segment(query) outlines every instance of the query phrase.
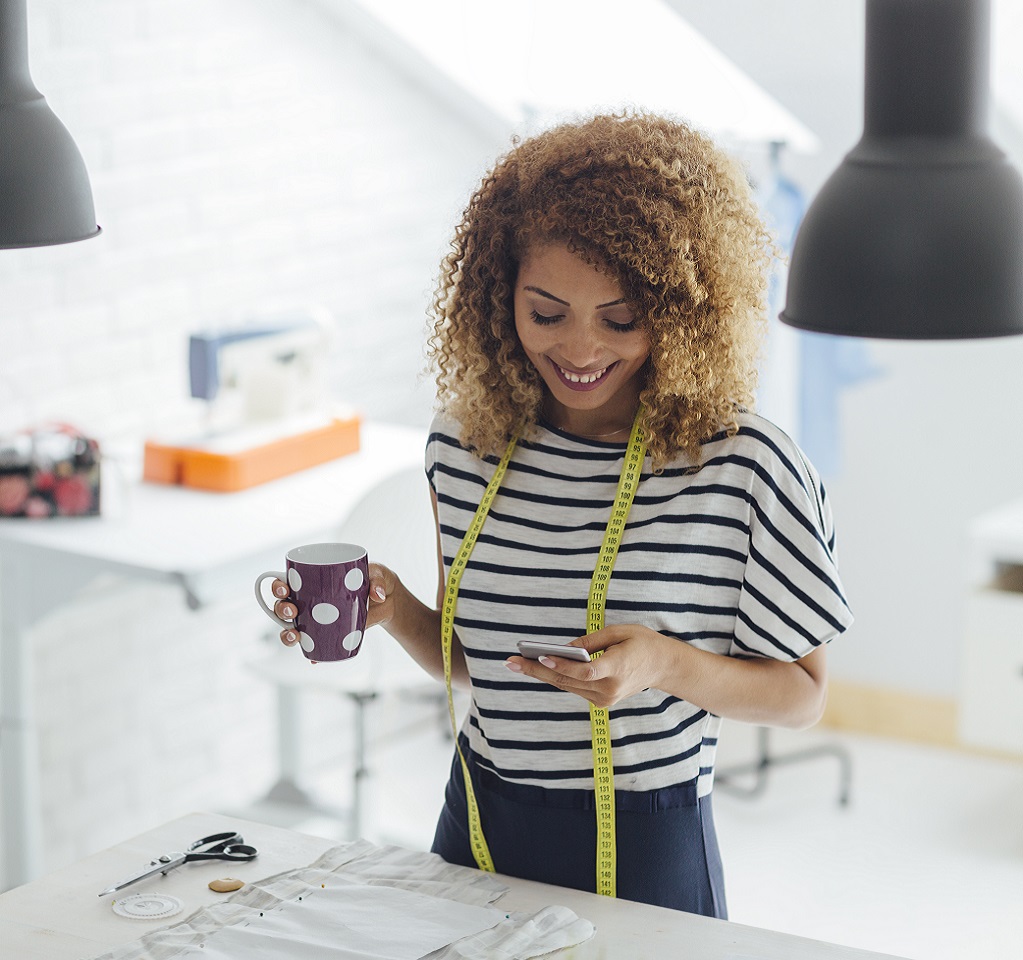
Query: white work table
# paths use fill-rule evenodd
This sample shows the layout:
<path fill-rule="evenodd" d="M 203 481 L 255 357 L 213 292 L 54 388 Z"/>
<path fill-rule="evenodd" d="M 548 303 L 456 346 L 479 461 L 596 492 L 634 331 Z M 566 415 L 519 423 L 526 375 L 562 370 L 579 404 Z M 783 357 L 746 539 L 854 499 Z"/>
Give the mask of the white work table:
<path fill-rule="evenodd" d="M 210 880 L 229 875 L 248 882 L 311 863 L 335 842 L 279 828 L 211 814 L 192 814 L 163 825 L 41 879 L 0 895 L 0 937 L 5 955 L 24 960 L 83 960 L 140 938 L 143 934 L 181 922 L 195 910 L 226 899 L 230 894 L 215 894 L 206 887 Z M 510 888 L 495 904 L 505 911 L 535 912 L 550 905 L 563 905 L 595 925 L 595 936 L 581 944 L 548 955 L 573 960 L 659 960 L 680 956 L 692 960 L 882 960 L 884 955 L 628 901 L 497 875 Z M 165 921 L 127 919 L 113 913 L 109 897 L 97 897 L 98 891 L 159 855 L 201 836 L 237 829 L 260 853 L 253 862 L 228 865 L 218 862 L 184 865 L 164 877 L 157 876 L 125 889 L 122 894 L 162 892 L 182 900 L 183 912 Z"/>
<path fill-rule="evenodd" d="M 991 573 L 986 565 L 996 563 L 1023 564 L 1023 499 L 996 508 L 976 518 L 969 526 L 969 538 L 971 547 L 975 553 L 974 561 L 985 564 L 984 570 L 978 569 L 985 577 Z"/>
<path fill-rule="evenodd" d="M 425 430 L 364 422 L 359 452 L 238 493 L 214 493 L 140 482 L 126 482 L 115 511 L 100 517 L 45 520 L 0 519 L 0 846 L 0 891 L 33 879 L 40 874 L 42 825 L 39 821 L 39 764 L 34 699 L 34 658 L 28 630 L 40 617 L 70 602 L 99 575 L 112 574 L 179 584 L 192 608 L 228 591 L 249 591 L 257 573 L 281 567 L 286 548 L 331 536 L 365 494 L 392 475 L 424 463 Z"/>
<path fill-rule="evenodd" d="M 967 744 L 1012 755 L 1023 756 L 1023 500 L 1017 500 L 994 509 L 977 518 L 969 527 L 968 548 L 969 570 L 965 606 L 958 730 L 960 739 Z"/>

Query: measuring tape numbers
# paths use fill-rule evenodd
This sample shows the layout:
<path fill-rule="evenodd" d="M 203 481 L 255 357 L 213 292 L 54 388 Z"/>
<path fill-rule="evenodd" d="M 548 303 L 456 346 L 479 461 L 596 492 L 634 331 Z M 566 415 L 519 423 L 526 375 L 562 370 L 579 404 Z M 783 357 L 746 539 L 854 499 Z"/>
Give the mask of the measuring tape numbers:
<path fill-rule="evenodd" d="M 480 869 L 493 872 L 495 868 L 484 834 L 468 766 L 459 744 L 451 681 L 451 665 L 455 612 L 460 581 L 518 442 L 517 433 L 510 441 L 489 483 L 449 570 L 441 613 L 441 640 L 450 719 L 464 778 L 468 813 L 470 843 L 474 858 Z M 632 503 L 639 484 L 645 453 L 645 444 L 640 424 L 642 406 L 636 413 L 614 502 L 591 581 L 587 604 L 587 634 L 603 628 L 607 590 Z M 596 890 L 598 894 L 614 897 L 616 893 L 616 854 L 614 772 L 608 710 L 590 703 L 590 715 L 597 830 L 596 869 Z M 600 650 L 591 656 L 600 657 Z"/>
<path fill-rule="evenodd" d="M 441 612 L 441 638 L 444 672 L 450 720 L 464 779 L 468 813 L 470 846 L 475 860 L 480 869 L 490 872 L 496 872 L 484 833 L 467 762 L 460 746 L 454 705 L 451 675 L 455 611 L 460 581 L 494 498 L 502 481 L 518 440 L 517 433 L 511 440 L 486 489 L 449 570 Z"/>

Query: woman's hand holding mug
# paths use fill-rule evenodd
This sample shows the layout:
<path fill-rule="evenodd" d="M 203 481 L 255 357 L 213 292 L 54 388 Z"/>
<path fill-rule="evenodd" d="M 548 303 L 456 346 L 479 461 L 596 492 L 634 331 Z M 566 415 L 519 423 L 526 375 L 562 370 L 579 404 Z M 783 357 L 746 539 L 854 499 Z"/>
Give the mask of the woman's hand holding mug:
<path fill-rule="evenodd" d="M 378 624 L 387 623 L 393 612 L 393 602 L 394 584 L 397 578 L 393 572 L 382 565 L 370 562 L 369 567 L 369 605 L 366 623 L 366 628 Z M 295 601 L 289 598 L 290 591 L 287 583 L 276 578 L 271 585 L 271 592 L 277 600 L 272 610 L 281 620 L 292 621 L 296 618 L 298 611 Z M 293 646 L 299 642 L 299 635 L 294 626 L 290 626 L 280 632 L 281 642 L 286 646 Z"/>
<path fill-rule="evenodd" d="M 287 552 L 285 572 L 270 571 L 260 575 L 255 582 L 256 598 L 264 612 L 282 627 L 281 639 L 288 646 L 300 644 L 307 659 L 314 661 L 333 661 L 349 659 L 358 653 L 366 627 L 380 621 L 380 616 L 368 619 L 371 588 L 378 607 L 386 603 L 386 577 L 380 577 L 376 583 L 371 583 L 369 565 L 365 549 L 355 544 L 335 543 L 301 545 Z M 262 592 L 262 584 L 272 578 L 273 608 L 267 604 Z M 384 591 L 384 600 L 380 602 L 380 591 Z"/>

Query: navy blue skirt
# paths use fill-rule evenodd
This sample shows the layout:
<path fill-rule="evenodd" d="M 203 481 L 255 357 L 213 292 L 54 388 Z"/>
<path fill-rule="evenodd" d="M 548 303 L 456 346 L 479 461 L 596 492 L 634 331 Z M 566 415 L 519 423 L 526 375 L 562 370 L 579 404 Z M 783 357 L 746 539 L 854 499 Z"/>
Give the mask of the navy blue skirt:
<path fill-rule="evenodd" d="M 709 795 L 697 798 L 691 785 L 642 793 L 616 791 L 617 897 L 727 920 L 723 874 Z M 476 764 L 472 752 L 466 752 L 484 833 L 497 873 L 593 892 L 596 888 L 596 818 L 593 795 L 590 791 L 546 789 L 506 782 Z M 468 834 L 468 817 L 462 770 L 456 751 L 432 848 L 448 862 L 475 867 Z"/>

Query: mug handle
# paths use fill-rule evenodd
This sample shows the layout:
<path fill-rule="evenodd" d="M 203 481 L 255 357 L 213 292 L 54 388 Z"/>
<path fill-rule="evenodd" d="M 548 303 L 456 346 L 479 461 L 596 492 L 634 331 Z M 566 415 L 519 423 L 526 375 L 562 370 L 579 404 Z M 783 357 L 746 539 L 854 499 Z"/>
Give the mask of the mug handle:
<path fill-rule="evenodd" d="M 261 590 L 262 583 L 268 578 L 272 578 L 286 581 L 286 575 L 280 572 L 268 571 L 256 578 L 255 585 L 255 596 L 262 610 L 275 622 L 285 629 L 294 629 L 294 623 L 282 619 L 275 614 L 272 608 L 267 605 Z"/>

